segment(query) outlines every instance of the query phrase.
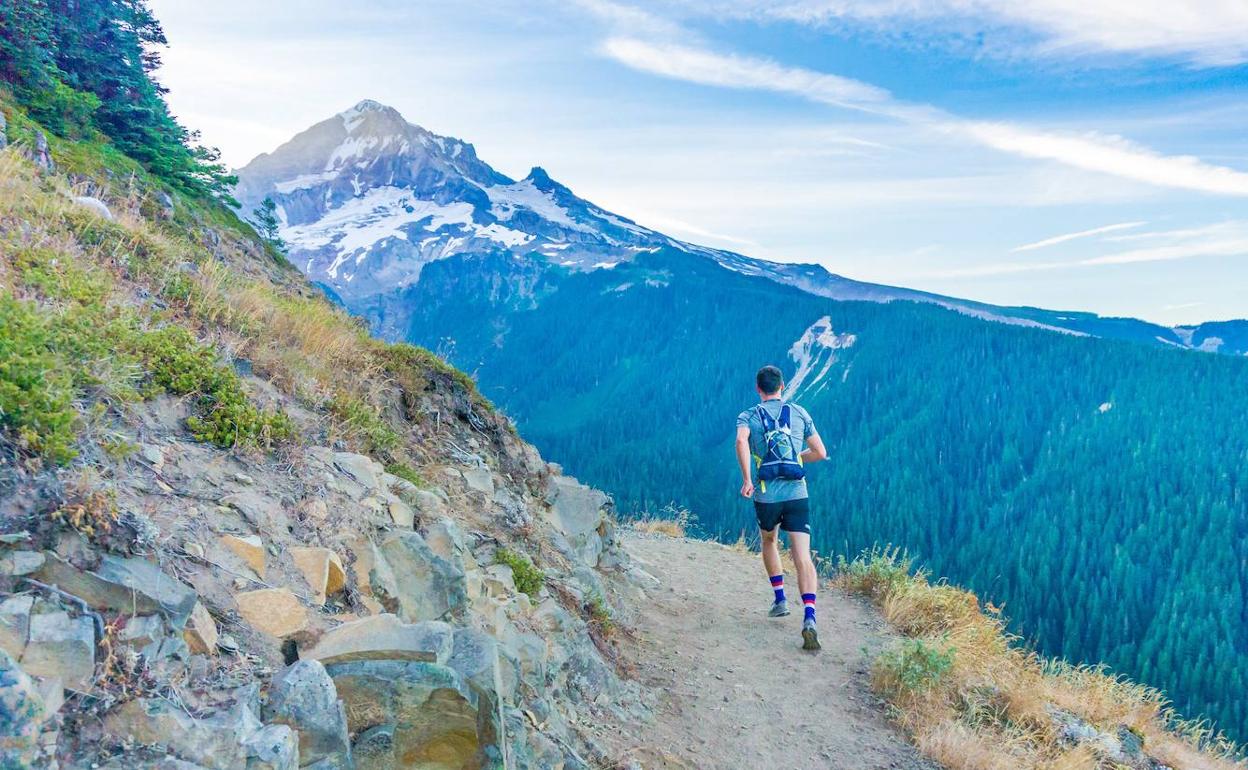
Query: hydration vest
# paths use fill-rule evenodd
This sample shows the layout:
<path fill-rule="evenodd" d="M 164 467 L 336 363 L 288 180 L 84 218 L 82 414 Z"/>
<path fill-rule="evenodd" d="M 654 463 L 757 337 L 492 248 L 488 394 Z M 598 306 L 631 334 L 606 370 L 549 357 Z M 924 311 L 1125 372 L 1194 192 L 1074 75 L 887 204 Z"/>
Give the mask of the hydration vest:
<path fill-rule="evenodd" d="M 776 479 L 799 480 L 805 478 L 805 472 L 800 455 L 800 439 L 793 436 L 791 426 L 791 407 L 787 403 L 782 405 L 777 419 L 772 417 L 765 407 L 760 404 L 757 408 L 763 428 L 764 447 L 762 457 L 758 459 L 758 478 L 763 482 Z"/>

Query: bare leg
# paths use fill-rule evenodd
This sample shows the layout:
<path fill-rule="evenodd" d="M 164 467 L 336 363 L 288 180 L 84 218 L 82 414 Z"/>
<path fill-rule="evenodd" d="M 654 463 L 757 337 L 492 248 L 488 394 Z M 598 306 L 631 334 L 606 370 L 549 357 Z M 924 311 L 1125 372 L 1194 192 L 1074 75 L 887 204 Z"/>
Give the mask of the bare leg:
<path fill-rule="evenodd" d="M 816 593 L 817 587 L 817 575 L 810 551 L 810 535 L 805 533 L 788 532 L 790 551 L 797 572 L 799 591 L 803 594 Z M 766 545 L 764 540 L 764 559 L 766 559 Z M 778 548 L 775 552 L 778 564 Z M 775 543 L 773 539 L 773 548 L 775 548 Z"/>
<path fill-rule="evenodd" d="M 768 577 L 784 574 L 779 552 L 778 543 L 779 525 L 770 531 L 760 529 L 762 559 Z"/>

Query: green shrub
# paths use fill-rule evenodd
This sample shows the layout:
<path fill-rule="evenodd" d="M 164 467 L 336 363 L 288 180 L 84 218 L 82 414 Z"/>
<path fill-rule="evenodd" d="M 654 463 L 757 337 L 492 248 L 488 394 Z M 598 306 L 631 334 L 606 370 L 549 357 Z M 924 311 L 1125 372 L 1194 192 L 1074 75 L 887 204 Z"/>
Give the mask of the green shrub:
<path fill-rule="evenodd" d="M 500 564 L 505 564 L 512 569 L 514 582 L 518 590 L 532 597 L 536 597 L 543 586 L 545 579 L 544 572 L 535 566 L 527 557 L 520 553 L 506 548 L 500 548 L 495 551 L 495 561 Z"/>
<path fill-rule="evenodd" d="M 377 409 L 360 398 L 339 392 L 329 401 L 328 410 L 335 422 L 337 428 L 350 437 L 362 440 L 369 450 L 376 452 L 388 452 L 399 444 L 399 436 L 384 420 Z"/>
<path fill-rule="evenodd" d="M 955 650 L 946 644 L 938 645 L 920 638 L 905 639 L 883 653 L 876 659 L 874 674 L 877 684 L 882 691 L 892 695 L 902 695 L 926 692 L 937 685 L 953 665 Z"/>
<path fill-rule="evenodd" d="M 397 462 L 389 463 L 385 468 L 386 472 L 403 479 L 411 483 L 419 488 L 425 488 L 429 485 L 422 476 L 413 468 L 405 463 Z"/>
<path fill-rule="evenodd" d="M 199 414 L 188 419 L 187 426 L 195 438 L 222 447 L 267 445 L 289 439 L 294 435 L 294 425 L 284 413 L 258 409 L 247 397 L 239 377 L 233 370 L 217 364 L 214 349 L 198 343 L 186 329 L 175 325 L 144 333 L 139 339 L 139 350 L 149 376 L 148 396 L 164 391 L 176 395 L 198 395 Z"/>
<path fill-rule="evenodd" d="M 0 294 L 0 426 L 15 432 L 20 443 L 54 463 L 63 464 L 77 456 L 73 446 L 77 413 L 73 405 L 74 379 L 62 360 L 55 353 L 55 334 L 47 320 L 32 304 L 20 301 L 7 294 Z"/>
<path fill-rule="evenodd" d="M 589 596 L 585 603 L 585 608 L 593 625 L 604 634 L 609 634 L 613 631 L 615 626 L 613 617 L 610 607 L 601 595 L 594 593 Z"/>

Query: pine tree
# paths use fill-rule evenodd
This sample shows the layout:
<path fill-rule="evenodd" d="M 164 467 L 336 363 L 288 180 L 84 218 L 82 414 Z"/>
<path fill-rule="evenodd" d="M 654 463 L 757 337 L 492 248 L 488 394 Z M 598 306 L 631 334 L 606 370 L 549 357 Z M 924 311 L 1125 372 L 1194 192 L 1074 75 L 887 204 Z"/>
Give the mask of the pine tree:
<path fill-rule="evenodd" d="M 285 243 L 279 236 L 280 221 L 276 213 L 276 205 L 271 198 L 267 197 L 252 211 L 251 220 L 257 232 L 265 242 L 280 252 L 285 252 Z"/>

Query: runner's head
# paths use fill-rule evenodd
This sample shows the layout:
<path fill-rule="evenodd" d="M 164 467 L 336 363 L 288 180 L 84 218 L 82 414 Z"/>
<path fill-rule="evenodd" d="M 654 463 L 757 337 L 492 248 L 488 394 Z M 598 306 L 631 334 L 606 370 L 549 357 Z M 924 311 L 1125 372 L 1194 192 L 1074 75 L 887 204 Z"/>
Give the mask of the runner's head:
<path fill-rule="evenodd" d="M 768 398 L 779 395 L 784 387 L 783 375 L 779 368 L 768 364 L 757 371 L 756 378 L 756 388 L 761 397 Z"/>

